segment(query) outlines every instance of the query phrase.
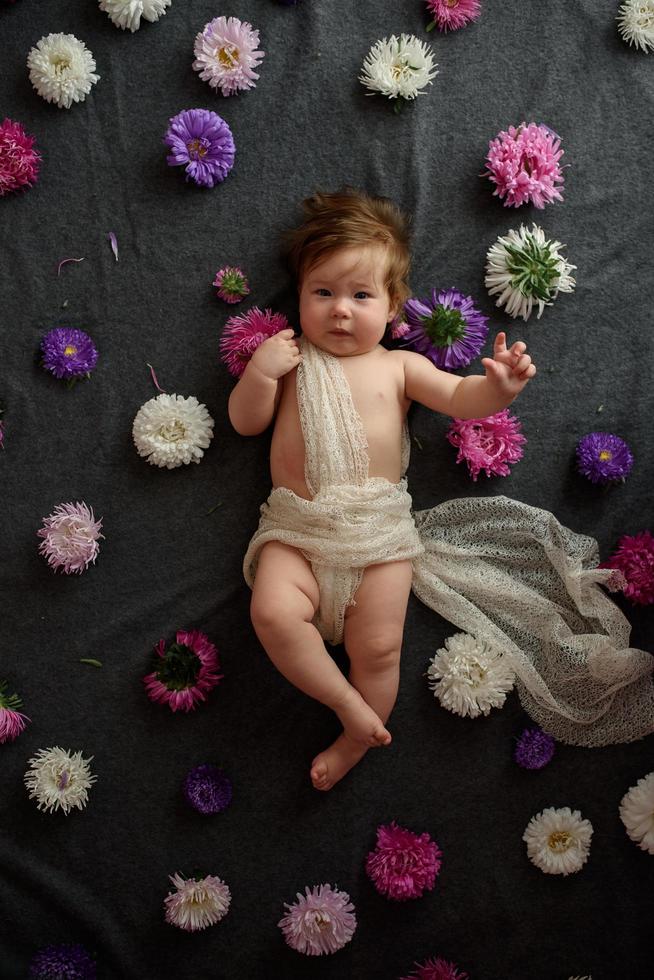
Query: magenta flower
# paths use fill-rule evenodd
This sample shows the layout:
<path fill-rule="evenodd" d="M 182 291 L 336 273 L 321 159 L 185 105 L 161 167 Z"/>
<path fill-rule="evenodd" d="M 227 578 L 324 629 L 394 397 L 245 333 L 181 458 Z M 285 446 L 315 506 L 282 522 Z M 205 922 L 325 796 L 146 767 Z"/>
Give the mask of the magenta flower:
<path fill-rule="evenodd" d="M 289 327 L 288 321 L 284 315 L 267 309 L 263 312 L 257 307 L 252 307 L 247 313 L 230 317 L 225 326 L 220 342 L 221 358 L 232 375 L 240 377 L 256 348 L 267 339 L 280 331 Z"/>
<path fill-rule="evenodd" d="M 506 476 L 510 473 L 510 465 L 518 461 L 523 457 L 522 445 L 526 443 L 526 437 L 520 433 L 521 423 L 515 416 L 511 416 L 507 408 L 484 419 L 453 419 L 447 434 L 448 441 L 454 446 L 458 448 L 457 463 L 466 461 L 472 480 L 476 481 L 481 470 L 484 470 L 487 476 L 497 475 Z"/>
<path fill-rule="evenodd" d="M 306 955 L 319 955 L 333 953 L 339 950 L 351 940 L 357 925 L 353 906 L 347 893 L 334 889 L 328 884 L 322 884 L 311 889 L 305 887 L 305 897 L 297 893 L 297 902 L 292 904 L 284 903 L 288 911 L 278 924 L 288 945 L 295 950 Z"/>
<path fill-rule="evenodd" d="M 151 700 L 168 705 L 172 711 L 192 711 L 198 702 L 206 700 L 207 693 L 215 687 L 224 675 L 216 673 L 219 666 L 218 657 L 216 648 L 206 635 L 197 630 L 177 630 L 176 641 L 166 651 L 165 642 L 162 638 L 156 646 L 153 661 L 154 671 L 144 677 L 146 692 Z"/>
<path fill-rule="evenodd" d="M 583 437 L 579 442 L 576 449 L 578 471 L 594 484 L 609 484 L 614 482 L 623 481 L 632 469 L 634 461 L 633 455 L 627 443 L 619 437 L 613 434 L 601 432 L 592 432 Z"/>
<path fill-rule="evenodd" d="M 60 569 L 66 574 L 80 573 L 86 569 L 90 563 L 95 563 L 99 550 L 98 540 L 105 537 L 100 532 L 102 525 L 102 519 L 96 521 L 92 510 L 84 502 L 59 504 L 53 513 L 44 519 L 43 526 L 36 534 L 43 539 L 39 547 L 39 553 L 45 555 L 49 565 L 56 571 Z"/>
<path fill-rule="evenodd" d="M 377 847 L 366 857 L 366 871 L 379 893 L 393 900 L 401 901 L 421 897 L 424 891 L 433 889 L 441 864 L 441 852 L 436 843 L 425 833 L 418 835 L 393 823 L 379 827 L 377 831 Z"/>
<path fill-rule="evenodd" d="M 232 304 L 239 302 L 250 293 L 250 288 L 246 276 L 239 267 L 227 267 L 221 269 L 217 272 L 213 285 L 217 287 L 217 295 L 226 302 Z"/>
<path fill-rule="evenodd" d="M 454 964 L 439 957 L 430 959 L 421 964 L 415 964 L 415 972 L 401 980 L 469 980 L 468 974 L 460 971 Z"/>
<path fill-rule="evenodd" d="M 560 137 L 546 126 L 533 123 L 527 124 L 523 122 L 516 128 L 511 126 L 489 142 L 489 150 L 487 156 L 487 170 L 482 174 L 496 185 L 494 195 L 502 199 L 505 206 L 519 207 L 528 201 L 540 209 L 556 200 L 563 200 L 558 184 L 562 185 L 564 181 L 559 161 L 564 151 L 560 149 Z"/>
<path fill-rule="evenodd" d="M 479 0 L 426 0 L 428 8 L 433 15 L 433 20 L 427 27 L 428 31 L 437 25 L 440 31 L 456 30 L 463 27 L 468 23 L 477 19 L 481 13 L 481 6 Z"/>
<path fill-rule="evenodd" d="M 0 126 L 0 198 L 11 192 L 31 187 L 37 179 L 41 158 L 34 148 L 35 137 L 27 134 L 21 124 L 6 117 Z"/>
<path fill-rule="evenodd" d="M 633 536 L 626 535 L 621 538 L 618 545 L 618 550 L 605 562 L 598 567 L 617 569 L 623 574 L 626 584 L 623 589 L 624 595 L 635 604 L 645 605 L 654 603 L 654 538 L 648 529 Z"/>
<path fill-rule="evenodd" d="M 7 682 L 0 682 L 0 743 L 16 740 L 30 720 L 27 716 L 16 710 L 22 706 L 21 699 L 15 694 L 10 695 L 6 694 Z"/>
<path fill-rule="evenodd" d="M 197 185 L 211 188 L 225 179 L 233 167 L 235 154 L 235 146 L 231 130 L 227 123 L 216 113 L 206 109 L 191 109 L 182 111 L 170 119 L 170 125 L 163 139 L 164 144 L 172 151 L 166 159 L 169 166 L 185 166 L 186 180 L 193 180 Z"/>

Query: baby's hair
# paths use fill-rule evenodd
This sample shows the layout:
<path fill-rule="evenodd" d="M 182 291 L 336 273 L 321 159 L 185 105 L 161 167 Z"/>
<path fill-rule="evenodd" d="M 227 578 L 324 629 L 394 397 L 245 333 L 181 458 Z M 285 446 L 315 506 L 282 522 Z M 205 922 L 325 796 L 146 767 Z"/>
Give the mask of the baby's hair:
<path fill-rule="evenodd" d="M 342 191 L 331 193 L 317 192 L 302 202 L 305 218 L 302 224 L 285 235 L 289 264 L 299 284 L 308 271 L 335 251 L 345 248 L 378 244 L 384 246 L 387 258 L 384 283 L 392 304 L 401 310 L 411 291 L 407 281 L 410 267 L 409 232 L 409 220 L 396 205 L 387 198 L 373 196 L 346 186 Z"/>

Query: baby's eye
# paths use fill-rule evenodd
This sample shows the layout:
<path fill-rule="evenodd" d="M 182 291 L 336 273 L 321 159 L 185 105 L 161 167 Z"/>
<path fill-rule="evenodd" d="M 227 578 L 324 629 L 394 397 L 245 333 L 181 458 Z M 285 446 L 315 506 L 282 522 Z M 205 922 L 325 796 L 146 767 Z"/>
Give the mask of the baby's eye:
<path fill-rule="evenodd" d="M 360 291 L 355 294 L 355 299 L 364 299 L 369 298 L 370 294 L 364 291 Z"/>
<path fill-rule="evenodd" d="M 328 289 L 324 288 L 319 288 L 316 290 L 316 294 L 320 296 L 328 296 L 330 295 L 330 291 Z"/>

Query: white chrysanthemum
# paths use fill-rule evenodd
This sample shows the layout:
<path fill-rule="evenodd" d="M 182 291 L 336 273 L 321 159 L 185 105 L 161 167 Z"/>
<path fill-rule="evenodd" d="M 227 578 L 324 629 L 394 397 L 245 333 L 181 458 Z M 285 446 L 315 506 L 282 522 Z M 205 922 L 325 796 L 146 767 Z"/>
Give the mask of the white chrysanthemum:
<path fill-rule="evenodd" d="M 139 454 L 147 458 L 149 463 L 170 469 L 192 462 L 199 462 L 212 439 L 214 422 L 204 405 L 193 396 L 187 397 L 176 395 L 161 394 L 145 403 L 136 415 L 133 425 L 133 439 Z"/>
<path fill-rule="evenodd" d="M 359 81 L 366 87 L 391 99 L 400 98 L 411 100 L 416 98 L 422 88 L 431 83 L 432 78 L 438 73 L 430 46 L 423 42 L 413 35 L 400 34 L 399 40 L 394 34 L 389 39 L 385 38 L 373 44 L 364 61 Z"/>
<path fill-rule="evenodd" d="M 514 670 L 501 652 L 465 633 L 459 633 L 445 639 L 445 648 L 440 648 L 430 662 L 427 673 L 429 686 L 443 707 L 457 714 L 474 718 L 481 714 L 488 715 L 492 707 L 500 707 L 504 704 L 506 693 L 512 689 L 514 681 Z"/>
<path fill-rule="evenodd" d="M 97 777 L 91 775 L 88 763 L 94 758 L 83 759 L 81 752 L 71 753 L 59 747 L 52 747 L 47 749 L 41 749 L 29 762 L 30 767 L 25 774 L 24 780 L 30 797 L 38 800 L 38 809 L 52 812 L 60 808 L 66 814 L 74 807 L 81 809 L 86 805 L 88 798 L 88 790 Z"/>
<path fill-rule="evenodd" d="M 207 876 L 199 881 L 193 878 L 185 879 L 177 873 L 169 878 L 178 891 L 169 894 L 164 902 L 166 922 L 187 931 L 201 930 L 220 921 L 227 914 L 231 901 L 231 893 L 229 887 L 217 876 Z"/>
<path fill-rule="evenodd" d="M 94 73 L 96 66 L 94 58 L 83 42 L 71 34 L 56 33 L 42 37 L 30 51 L 27 60 L 30 81 L 40 96 L 60 107 L 69 108 L 75 102 L 82 102 L 100 76 Z"/>
<path fill-rule="evenodd" d="M 654 49 L 654 0 L 628 0 L 620 7 L 617 19 L 619 31 L 622 37 L 627 43 L 632 44 L 646 52 Z"/>
<path fill-rule="evenodd" d="M 534 306 L 538 307 L 537 319 L 541 316 L 545 306 L 551 305 L 559 292 L 573 292 L 575 281 L 570 272 L 577 267 L 570 264 L 561 256 L 559 249 L 565 247 L 560 242 L 547 240 L 542 229 L 534 223 L 530 231 L 522 224 L 519 231 L 511 229 L 506 236 L 498 238 L 488 251 L 485 283 L 491 296 L 500 293 L 495 305 L 506 307 L 506 312 L 513 317 L 521 316 L 526 322 Z"/>
<path fill-rule="evenodd" d="M 587 859 L 593 830 L 590 820 L 582 819 L 579 811 L 571 811 L 568 807 L 557 809 L 551 807 L 532 817 L 523 835 L 523 839 L 527 844 L 528 855 L 533 864 L 545 873 L 566 875 L 579 871 Z"/>
<path fill-rule="evenodd" d="M 140 26 L 141 17 L 150 22 L 155 22 L 165 14 L 166 10 L 171 4 L 173 0 L 100 0 L 99 4 L 100 10 L 107 13 L 114 25 L 124 30 L 128 29 L 134 33 Z"/>
<path fill-rule="evenodd" d="M 629 789 L 620 803 L 620 817 L 631 840 L 637 843 L 640 848 L 654 855 L 654 771 L 639 780 L 637 784 Z"/>

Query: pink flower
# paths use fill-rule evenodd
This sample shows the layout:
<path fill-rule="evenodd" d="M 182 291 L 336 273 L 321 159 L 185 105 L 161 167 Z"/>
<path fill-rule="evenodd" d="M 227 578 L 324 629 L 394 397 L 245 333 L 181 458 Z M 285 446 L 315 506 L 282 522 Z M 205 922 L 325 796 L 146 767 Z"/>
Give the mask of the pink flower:
<path fill-rule="evenodd" d="M 6 117 L 0 126 L 0 197 L 19 189 L 25 189 L 31 186 L 37 179 L 41 158 L 33 147 L 36 138 L 27 134 L 21 124 Z"/>
<path fill-rule="evenodd" d="M 280 331 L 289 327 L 288 321 L 284 315 L 267 309 L 263 312 L 257 307 L 252 307 L 247 313 L 230 317 L 225 326 L 220 342 L 221 358 L 232 375 L 240 377 L 256 348 L 267 339 Z"/>
<path fill-rule="evenodd" d="M 23 705 L 20 699 L 16 694 L 6 695 L 7 682 L 0 682 L 0 743 L 16 740 L 30 720 L 27 716 L 16 710 Z"/>
<path fill-rule="evenodd" d="M 305 887 L 305 897 L 297 893 L 297 902 L 293 904 L 284 903 L 288 911 L 278 924 L 282 931 L 287 944 L 296 951 L 309 955 L 319 955 L 336 952 L 351 940 L 357 925 L 353 906 L 347 893 L 334 889 L 328 884 L 322 884 L 311 889 Z"/>
<path fill-rule="evenodd" d="M 487 170 L 481 176 L 486 176 L 497 186 L 493 194 L 505 200 L 503 205 L 517 207 L 530 201 L 541 210 L 545 204 L 563 199 L 557 184 L 563 184 L 564 180 L 559 163 L 564 151 L 560 149 L 560 137 L 546 126 L 523 122 L 516 128 L 511 126 L 489 142 Z"/>
<path fill-rule="evenodd" d="M 401 901 L 421 897 L 422 893 L 433 888 L 441 865 L 441 852 L 436 843 L 425 833 L 418 835 L 393 823 L 379 827 L 377 833 L 377 847 L 366 857 L 366 871 L 378 891 L 384 896 L 394 900 Z"/>
<path fill-rule="evenodd" d="M 98 540 L 105 537 L 100 532 L 102 520 L 95 521 L 93 511 L 84 503 L 59 504 L 52 514 L 44 519 L 43 527 L 36 532 L 43 540 L 39 547 L 39 552 L 47 557 L 48 563 L 55 570 L 62 569 L 65 574 L 80 573 L 96 560 L 99 550 Z"/>
<path fill-rule="evenodd" d="M 403 338 L 409 333 L 411 329 L 408 323 L 399 315 L 393 319 L 391 323 L 390 338 L 393 340 L 398 340 Z"/>
<path fill-rule="evenodd" d="M 487 476 L 497 475 L 506 476 L 510 473 L 509 463 L 515 463 L 523 457 L 522 445 L 528 440 L 520 433 L 521 423 L 516 417 L 510 415 L 507 408 L 484 419 L 454 419 L 447 433 L 447 439 L 454 446 L 458 448 L 457 463 L 466 460 L 472 480 L 476 481 L 480 471 L 484 470 Z"/>
<path fill-rule="evenodd" d="M 427 6 L 433 15 L 434 19 L 427 29 L 430 30 L 435 24 L 443 32 L 450 30 L 455 30 L 465 26 L 469 22 L 477 20 L 481 13 L 481 6 L 479 0 L 427 0 Z"/>
<path fill-rule="evenodd" d="M 654 604 L 654 538 L 648 529 L 633 536 L 625 535 L 620 539 L 616 553 L 598 567 L 617 569 L 625 576 L 626 584 L 623 588 L 624 595 L 636 604 Z"/>
<path fill-rule="evenodd" d="M 173 712 L 179 710 L 188 712 L 194 709 L 197 702 L 206 700 L 206 694 L 216 686 L 223 675 L 215 673 L 219 666 L 217 650 L 205 634 L 197 630 L 177 630 L 176 641 L 166 651 L 165 642 L 162 638 L 155 648 L 154 671 L 144 677 L 144 684 L 149 698 L 156 702 L 167 704 Z"/>
<path fill-rule="evenodd" d="M 421 964 L 415 964 L 415 968 L 416 972 L 401 980 L 469 980 L 468 974 L 464 972 L 460 972 L 454 964 L 439 957 L 430 959 Z"/>
<path fill-rule="evenodd" d="M 226 302 L 232 304 L 240 302 L 244 297 L 250 293 L 250 288 L 246 277 L 242 270 L 238 267 L 226 266 L 217 272 L 213 285 L 217 287 L 217 295 Z"/>

